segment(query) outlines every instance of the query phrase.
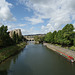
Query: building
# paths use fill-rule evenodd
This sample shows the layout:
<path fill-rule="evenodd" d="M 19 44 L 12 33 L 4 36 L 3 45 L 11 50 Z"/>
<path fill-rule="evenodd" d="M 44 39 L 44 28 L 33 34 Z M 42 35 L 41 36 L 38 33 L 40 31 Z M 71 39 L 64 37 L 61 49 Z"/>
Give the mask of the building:
<path fill-rule="evenodd" d="M 22 35 L 21 30 L 22 29 L 14 29 L 16 30 L 8 31 L 11 38 L 12 38 L 15 31 L 16 35 L 17 33 L 19 37 L 20 36 Z"/>

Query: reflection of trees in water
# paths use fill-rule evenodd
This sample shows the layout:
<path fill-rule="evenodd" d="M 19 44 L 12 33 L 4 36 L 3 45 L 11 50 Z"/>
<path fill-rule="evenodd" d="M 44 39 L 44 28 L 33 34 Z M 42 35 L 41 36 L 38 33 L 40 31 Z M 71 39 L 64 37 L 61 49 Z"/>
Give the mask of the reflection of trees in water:
<path fill-rule="evenodd" d="M 7 70 L 2 70 L 4 71 L 0 71 L 0 75 L 7 75 L 8 74 Z"/>
<path fill-rule="evenodd" d="M 28 41 L 27 43 L 28 45 L 32 45 L 35 44 L 35 41 Z"/>
<path fill-rule="evenodd" d="M 15 55 L 12 60 L 12 57 L 8 59 L 1 64 L 0 65 L 0 75 L 8 75 L 8 73 L 12 73 L 11 69 L 10 71 L 9 68 L 10 70 L 10 66 L 13 62 L 14 65 L 16 63 L 16 59 L 18 59 L 18 55 Z"/>
<path fill-rule="evenodd" d="M 17 60 L 19 55 L 21 54 L 19 52 L 18 54 L 8 59 L 4 62 L 1 64 L 0 65 L 0 75 L 17 75 L 15 74 L 20 75 L 24 75 L 22 74 L 29 75 L 33 75 L 33 72 L 29 65 L 28 65 L 23 62 L 18 62 L 21 64 L 19 64 L 15 61 Z M 15 63 L 15 65 L 12 69 L 12 67 Z"/>
<path fill-rule="evenodd" d="M 11 60 L 9 59 L 7 60 L 1 64 L 0 65 L 0 71 L 9 69 L 11 64 Z"/>
<path fill-rule="evenodd" d="M 1 70 L 3 71 L 0 71 L 0 75 L 8 75 L 9 73 L 9 75 L 14 73 L 14 71 L 10 70 L 9 71 L 5 70 Z"/>
<path fill-rule="evenodd" d="M 18 55 L 15 55 L 13 59 L 12 59 L 14 64 L 15 64 L 17 59 L 18 59 Z"/>
<path fill-rule="evenodd" d="M 0 65 L 0 75 L 8 75 L 8 71 L 6 71 L 10 68 L 11 60 L 8 60 L 6 61 L 1 64 Z"/>

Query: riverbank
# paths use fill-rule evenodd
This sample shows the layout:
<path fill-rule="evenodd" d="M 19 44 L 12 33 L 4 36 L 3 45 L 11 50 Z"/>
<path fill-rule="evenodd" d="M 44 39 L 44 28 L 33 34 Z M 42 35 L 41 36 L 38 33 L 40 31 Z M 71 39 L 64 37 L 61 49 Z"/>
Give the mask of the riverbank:
<path fill-rule="evenodd" d="M 64 47 L 57 46 L 47 43 L 43 43 L 43 45 L 44 45 L 50 49 L 56 52 L 58 51 L 56 50 L 58 50 L 74 58 L 74 62 L 75 60 L 75 51 L 73 51 L 68 49 L 62 48 Z"/>
<path fill-rule="evenodd" d="M 0 63 L 7 59 L 8 58 L 16 54 L 22 50 L 26 45 L 26 42 L 22 42 L 22 43 L 17 44 L 13 46 L 10 46 L 6 48 L 0 49 Z"/>

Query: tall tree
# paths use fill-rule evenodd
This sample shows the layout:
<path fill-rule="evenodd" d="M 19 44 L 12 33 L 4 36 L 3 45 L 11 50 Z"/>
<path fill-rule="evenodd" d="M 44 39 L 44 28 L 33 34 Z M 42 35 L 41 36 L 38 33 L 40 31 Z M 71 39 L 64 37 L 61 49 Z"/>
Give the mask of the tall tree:
<path fill-rule="evenodd" d="M 2 25 L 0 28 L 0 47 L 4 47 L 12 44 L 11 40 L 12 42 L 12 40 L 9 36 L 9 32 L 8 34 L 7 29 L 8 31 L 7 26 Z"/>
<path fill-rule="evenodd" d="M 61 30 L 64 32 L 72 32 L 74 30 L 74 26 L 72 24 L 68 24 Z"/>

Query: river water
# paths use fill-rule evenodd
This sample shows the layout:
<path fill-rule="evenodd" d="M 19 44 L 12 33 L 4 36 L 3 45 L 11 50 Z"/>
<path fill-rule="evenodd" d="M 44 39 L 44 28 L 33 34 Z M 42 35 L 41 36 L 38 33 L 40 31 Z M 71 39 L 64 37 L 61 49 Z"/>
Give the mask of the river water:
<path fill-rule="evenodd" d="M 10 58 L 1 64 L 0 65 L 0 75 L 75 75 L 75 63 L 71 63 L 69 62 L 64 58 L 51 50 L 47 48 L 41 44 L 34 44 L 33 42 L 29 42 L 27 46 L 18 54 Z"/>

